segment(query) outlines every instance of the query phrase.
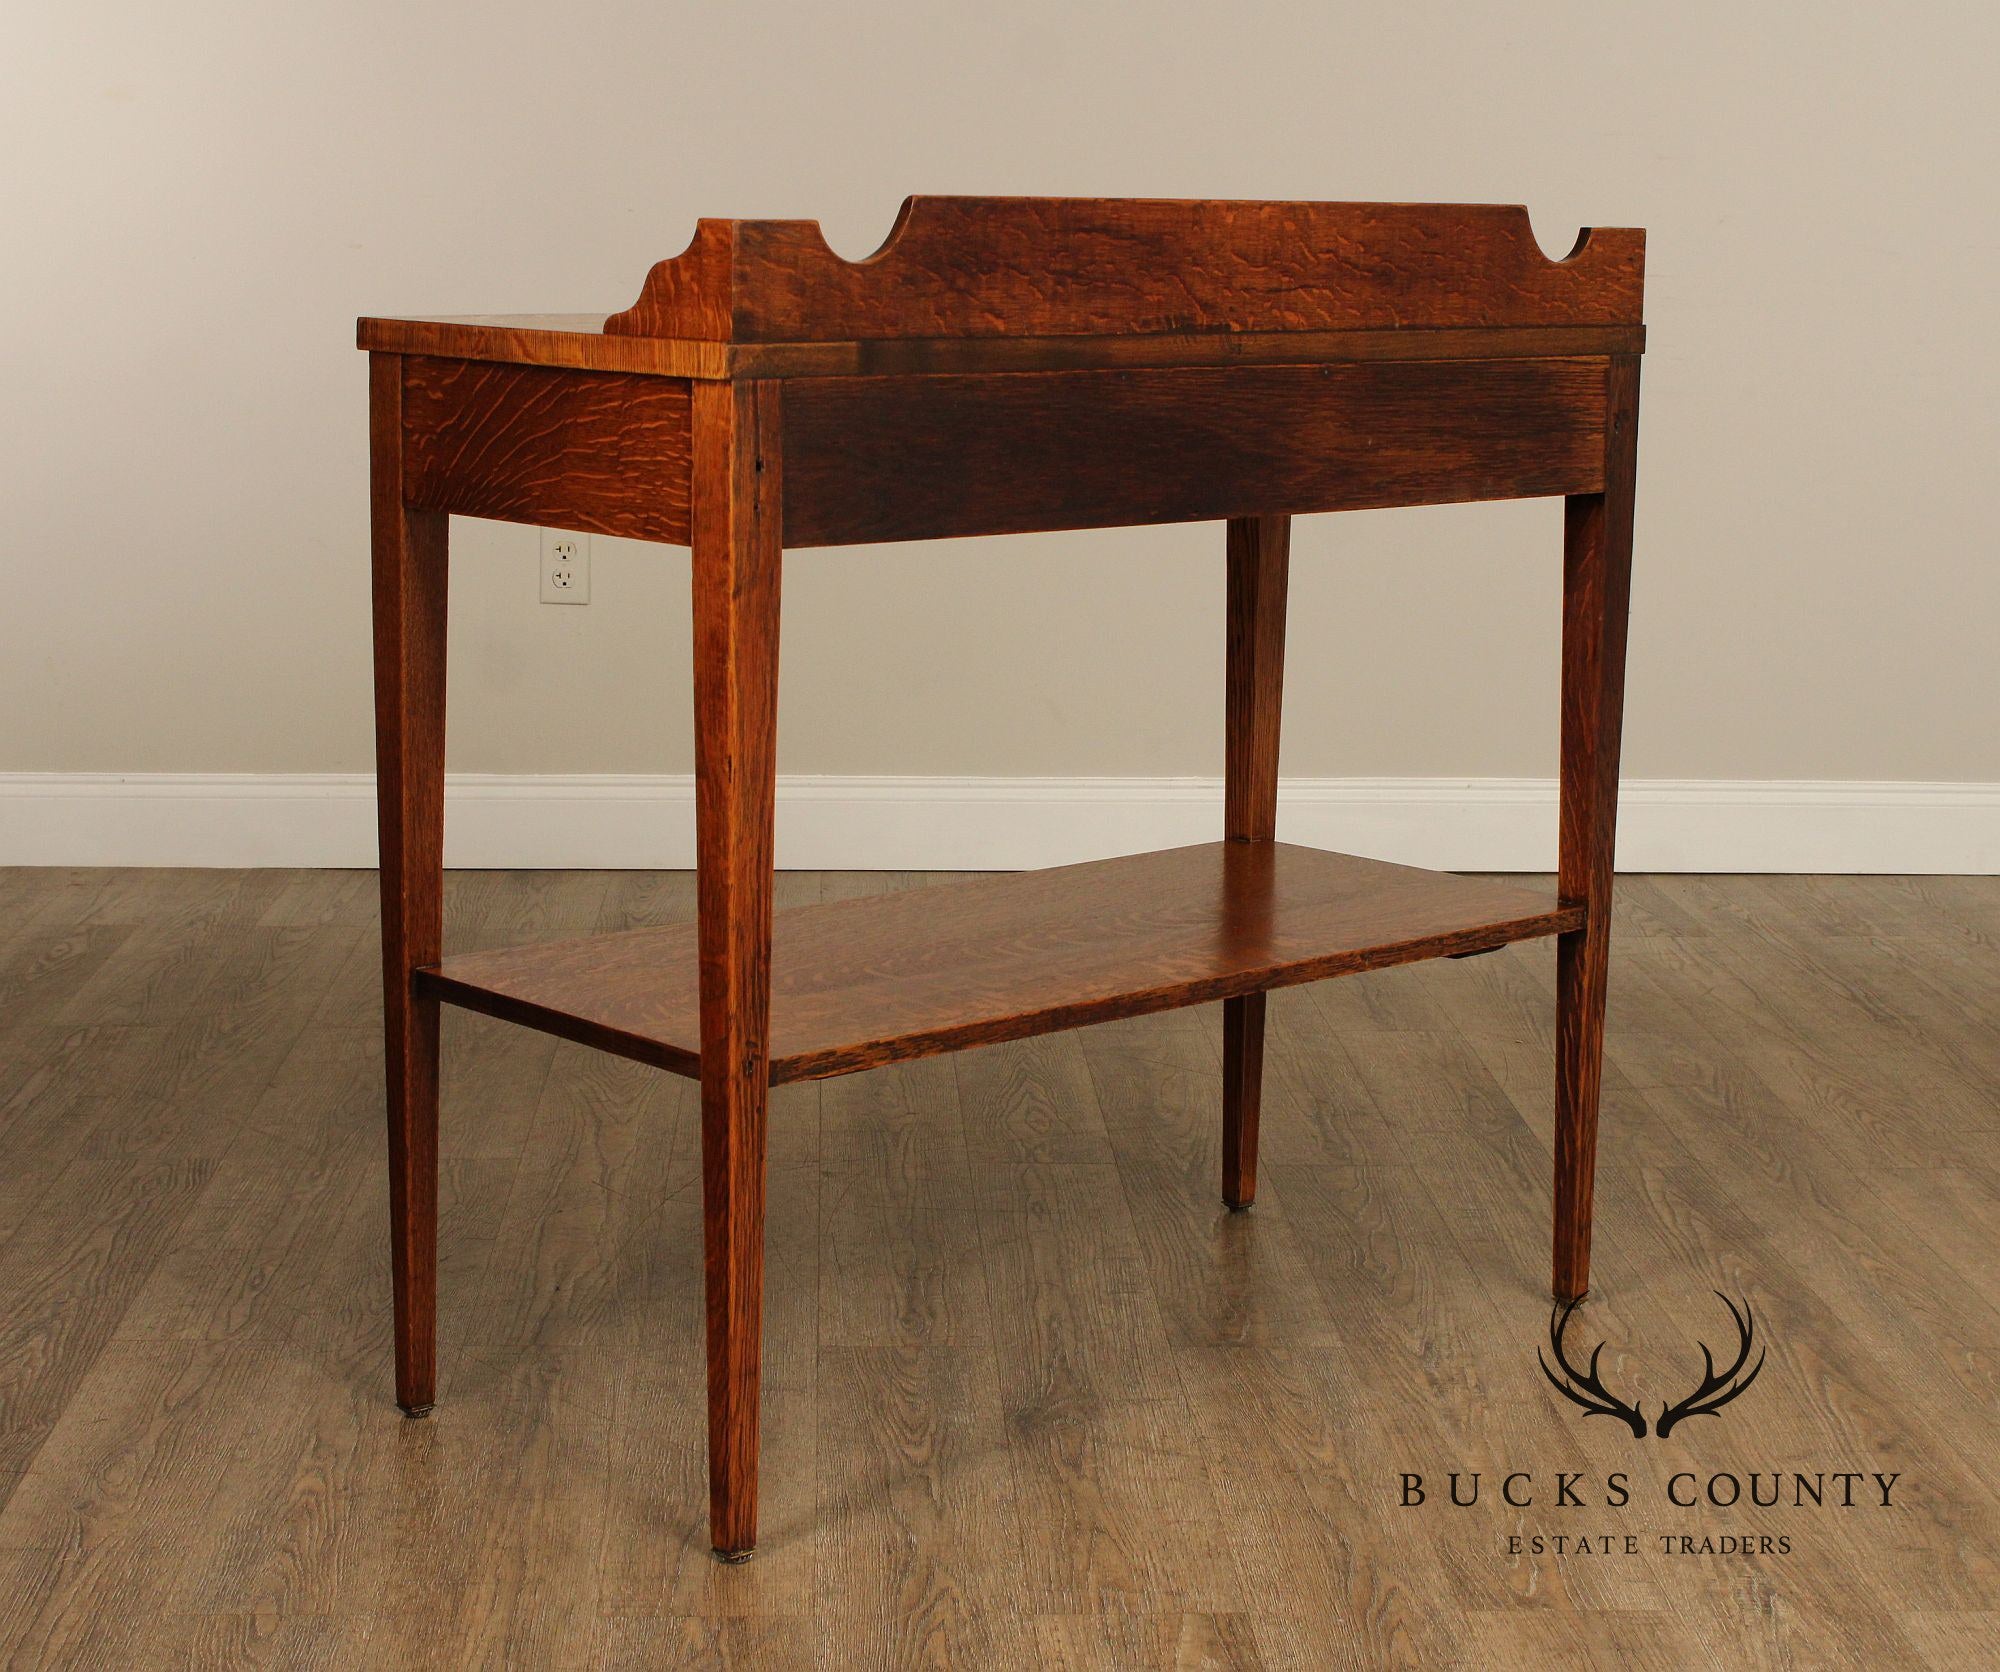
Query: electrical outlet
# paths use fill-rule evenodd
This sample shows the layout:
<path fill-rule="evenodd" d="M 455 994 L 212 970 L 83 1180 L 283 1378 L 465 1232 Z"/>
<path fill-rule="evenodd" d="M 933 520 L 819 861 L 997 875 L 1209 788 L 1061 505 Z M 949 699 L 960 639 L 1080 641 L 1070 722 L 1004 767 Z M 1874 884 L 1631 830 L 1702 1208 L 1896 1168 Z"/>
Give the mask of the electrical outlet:
<path fill-rule="evenodd" d="M 589 535 L 542 529 L 541 535 L 540 598 L 543 604 L 585 605 L 590 601 L 590 539 Z"/>

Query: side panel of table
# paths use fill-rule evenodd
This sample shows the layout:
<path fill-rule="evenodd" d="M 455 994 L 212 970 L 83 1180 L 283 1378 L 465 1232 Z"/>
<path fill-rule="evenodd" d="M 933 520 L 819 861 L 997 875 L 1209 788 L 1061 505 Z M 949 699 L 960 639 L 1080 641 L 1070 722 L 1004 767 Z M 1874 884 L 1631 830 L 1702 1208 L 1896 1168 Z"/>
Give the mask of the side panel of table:
<path fill-rule="evenodd" d="M 692 488 L 692 390 L 687 380 L 624 372 L 595 372 L 409 355 L 401 360 L 405 490 L 411 504 L 465 515 L 682 545 L 689 544 Z"/>

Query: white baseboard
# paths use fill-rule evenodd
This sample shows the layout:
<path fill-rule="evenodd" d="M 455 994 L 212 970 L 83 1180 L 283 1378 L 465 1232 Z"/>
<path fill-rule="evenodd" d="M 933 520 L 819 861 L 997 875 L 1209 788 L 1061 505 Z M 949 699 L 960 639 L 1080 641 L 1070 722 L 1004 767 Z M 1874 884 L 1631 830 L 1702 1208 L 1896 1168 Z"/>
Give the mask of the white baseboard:
<path fill-rule="evenodd" d="M 953 870 L 1041 866 L 1208 839 L 1220 825 L 1219 780 L 1168 778 L 790 777 L 779 780 L 778 861 L 785 868 Z M 1622 793 L 1618 866 L 1630 872 L 2000 873 L 2000 783 L 1627 780 Z M 369 867 L 375 863 L 373 780 L 368 774 L 130 774 L 0 773 L 0 865 Z M 684 868 L 693 858 L 692 785 L 686 776 L 528 776 L 453 774 L 448 781 L 447 858 L 452 866 L 480 868 Z M 1552 870 L 1555 852 L 1554 784 L 1550 779 L 1287 779 L 1281 790 L 1280 835 L 1290 840 L 1419 865 L 1466 870 Z"/>

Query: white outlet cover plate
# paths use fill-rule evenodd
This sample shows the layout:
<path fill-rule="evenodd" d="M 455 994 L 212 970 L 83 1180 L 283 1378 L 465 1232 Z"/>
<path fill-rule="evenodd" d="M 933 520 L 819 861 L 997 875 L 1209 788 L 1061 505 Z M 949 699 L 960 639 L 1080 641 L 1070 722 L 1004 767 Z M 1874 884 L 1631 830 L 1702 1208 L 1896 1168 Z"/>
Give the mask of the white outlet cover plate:
<path fill-rule="evenodd" d="M 586 605 L 590 600 L 590 535 L 550 529 L 542 529 L 540 550 L 540 599 L 543 604 Z"/>

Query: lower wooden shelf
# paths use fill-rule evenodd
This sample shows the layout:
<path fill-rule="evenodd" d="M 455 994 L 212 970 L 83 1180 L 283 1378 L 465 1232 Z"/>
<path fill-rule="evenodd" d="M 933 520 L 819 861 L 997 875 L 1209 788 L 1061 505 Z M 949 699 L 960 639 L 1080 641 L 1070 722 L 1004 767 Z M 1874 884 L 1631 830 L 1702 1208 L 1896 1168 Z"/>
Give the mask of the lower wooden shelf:
<path fill-rule="evenodd" d="M 778 912 L 774 918 L 770 1079 L 786 1083 L 1440 956 L 1458 955 L 1582 927 L 1583 907 L 1557 905 L 1544 890 L 1471 879 L 1274 842 L 1220 842 L 1045 870 L 998 876 Z M 450 957 L 415 974 L 418 989 L 437 998 L 691 1076 L 700 1072 L 695 925 L 687 923 Z"/>

